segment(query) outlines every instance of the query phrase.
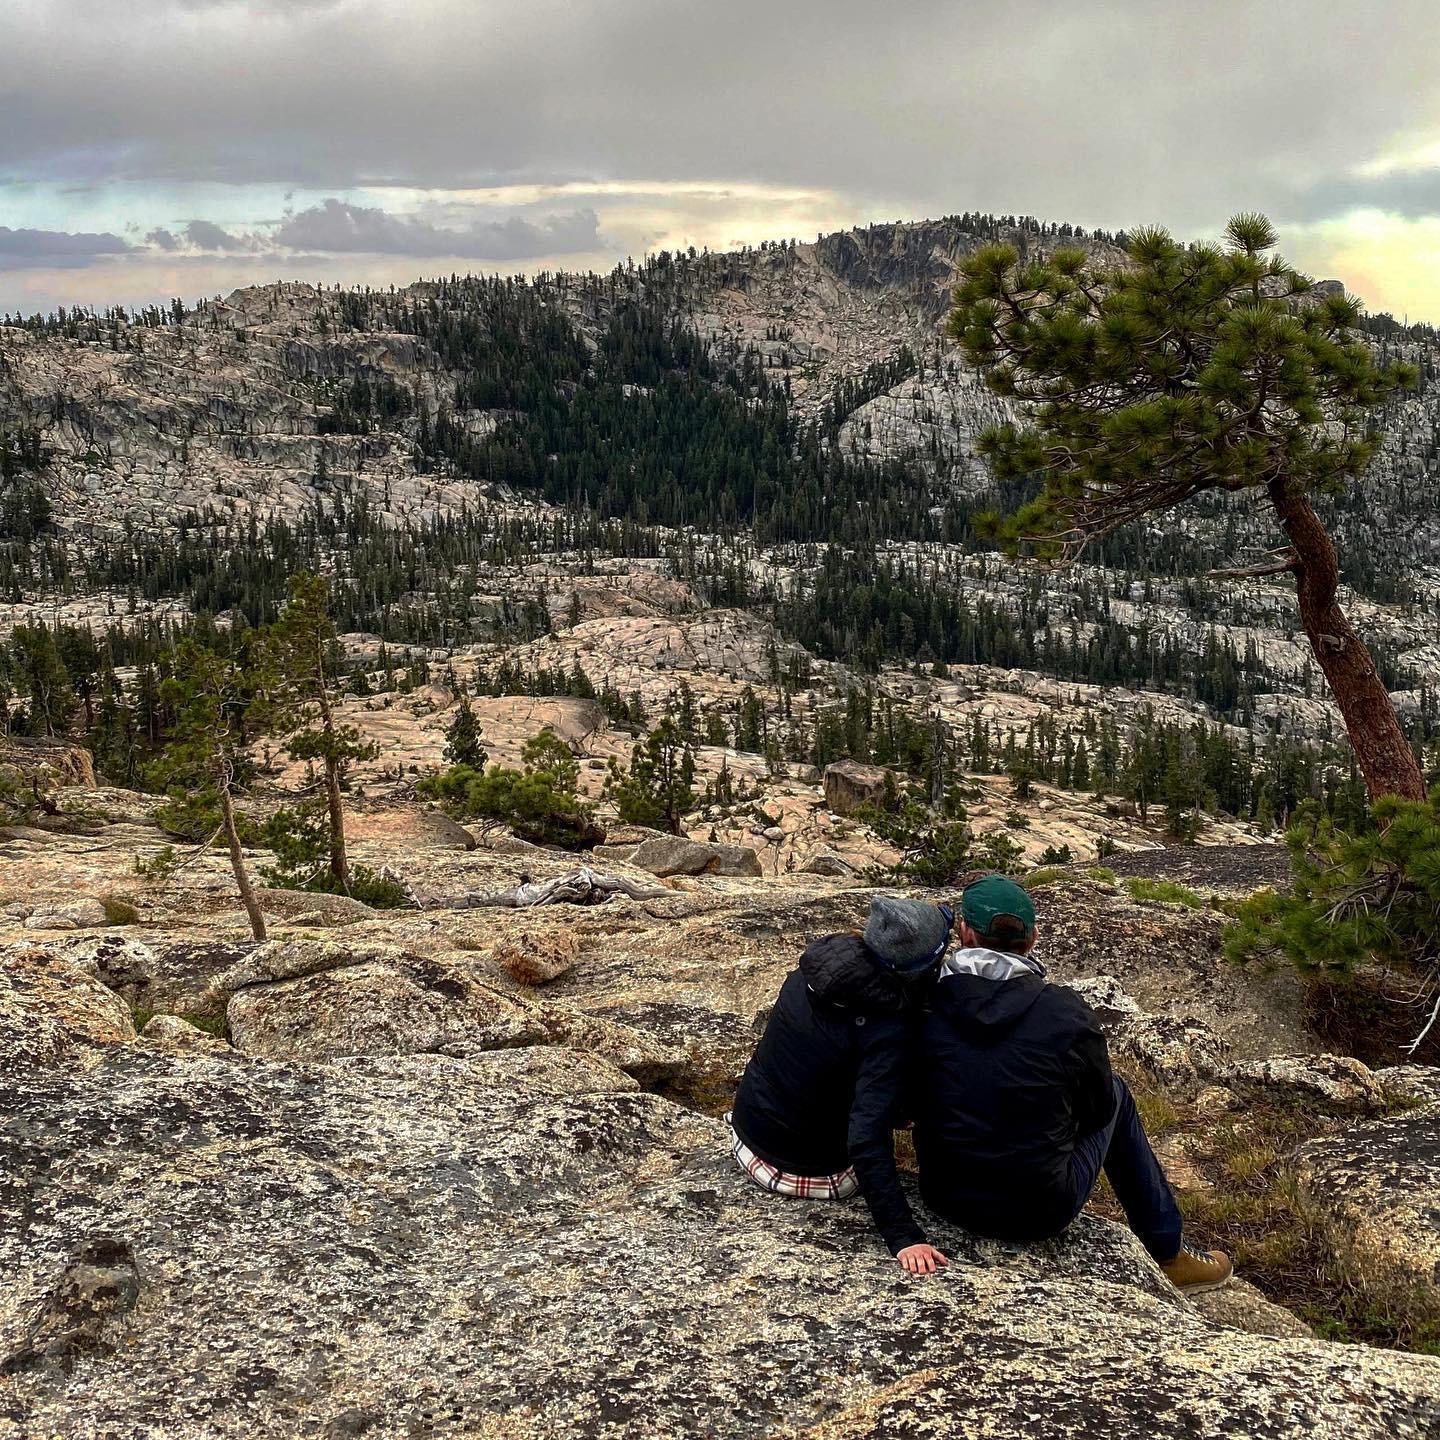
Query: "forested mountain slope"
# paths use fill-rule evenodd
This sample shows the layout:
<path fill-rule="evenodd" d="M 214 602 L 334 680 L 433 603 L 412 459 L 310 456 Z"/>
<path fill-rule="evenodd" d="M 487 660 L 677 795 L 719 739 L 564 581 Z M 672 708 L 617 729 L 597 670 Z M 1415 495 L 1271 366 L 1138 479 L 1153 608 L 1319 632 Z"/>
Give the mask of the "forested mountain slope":
<path fill-rule="evenodd" d="M 598 276 L 452 277 L 385 292 L 263 285 L 186 310 L 62 314 L 0 328 L 0 630 L 66 609 L 103 630 L 115 665 L 142 663 L 163 640 L 117 614 L 239 612 L 254 624 L 274 615 L 288 573 L 307 565 L 335 573 L 340 626 L 410 647 L 524 642 L 554 623 L 542 574 L 612 558 L 665 569 L 706 603 L 752 611 L 813 656 L 868 674 L 887 666 L 978 664 L 1168 693 L 1242 726 L 1321 741 L 1336 733 L 1284 583 L 1213 584 L 1204 574 L 1273 543 L 1243 502 L 1211 502 L 1111 537 L 1079 571 L 1051 578 L 1003 563 L 973 537 L 971 514 L 1019 498 L 995 489 L 971 444 L 1003 412 L 942 336 L 957 264 L 978 245 L 1002 238 L 1032 255 L 1065 242 L 1117 257 L 1123 239 L 1025 219 L 968 215 L 878 226 L 724 255 L 666 254 Z M 1421 390 L 1391 402 L 1370 483 L 1333 513 L 1355 613 L 1409 722 L 1421 738 L 1436 725 L 1429 682 L 1440 668 L 1440 344 L 1431 330 L 1371 319 L 1376 346 L 1420 362 Z"/>

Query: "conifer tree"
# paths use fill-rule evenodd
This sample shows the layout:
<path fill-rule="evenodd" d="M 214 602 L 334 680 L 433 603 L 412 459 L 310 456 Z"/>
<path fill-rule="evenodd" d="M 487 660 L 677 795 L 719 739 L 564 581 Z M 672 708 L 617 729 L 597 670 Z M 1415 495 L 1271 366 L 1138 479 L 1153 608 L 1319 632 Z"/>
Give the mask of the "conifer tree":
<path fill-rule="evenodd" d="M 635 747 L 627 770 L 611 759 L 604 794 L 615 803 L 620 819 L 630 823 L 663 827 L 673 834 L 681 834 L 681 817 L 696 804 L 694 753 L 673 719 L 666 717 Z"/>
<path fill-rule="evenodd" d="M 234 661 L 185 638 L 179 646 L 174 673 L 162 683 L 163 699 L 173 714 L 170 738 L 162 756 L 151 766 L 151 780 L 179 800 L 219 813 L 218 834 L 224 836 L 239 896 L 256 941 L 266 940 L 266 925 L 248 874 L 233 803 L 234 788 L 244 766 L 243 745 L 246 713 L 255 705 L 255 678 Z"/>
<path fill-rule="evenodd" d="M 480 725 L 468 694 L 462 694 L 456 714 L 446 730 L 446 741 L 443 752 L 444 758 L 454 765 L 465 765 L 477 770 L 483 770 L 488 758 L 483 742 Z"/>
<path fill-rule="evenodd" d="M 363 738 L 357 727 L 336 721 L 333 647 L 337 634 L 330 612 L 330 585 L 323 577 L 303 571 L 290 578 L 288 603 L 271 632 L 277 674 L 283 678 L 276 724 L 288 734 L 287 748 L 292 758 L 322 762 L 327 815 L 329 871 L 342 892 L 349 892 L 350 872 L 346 843 L 342 783 L 346 768 L 352 761 L 375 758 L 379 747 Z"/>
<path fill-rule="evenodd" d="M 1013 554 L 1025 550 L 1048 562 L 1065 563 L 1122 526 L 1208 492 L 1262 491 L 1287 544 L 1263 563 L 1215 573 L 1231 577 L 1294 573 L 1302 625 L 1343 716 L 1371 795 L 1425 799 L 1422 776 L 1374 660 L 1337 602 L 1339 566 L 1335 545 L 1311 502 L 1314 495 L 1341 494 L 1360 482 L 1376 447 L 1371 415 L 1396 387 L 1415 383 L 1413 366 L 1380 363 L 1357 332 L 1361 304 L 1351 295 L 1311 296 L 1312 282 L 1272 254 L 1276 232 L 1262 215 L 1238 215 L 1227 228 L 1227 247 L 1180 245 L 1161 229 L 1131 234 L 1126 265 L 1096 268 L 1083 250 L 1066 248 L 1028 262 L 1008 246 L 985 246 L 966 259 L 949 327 L 994 392 L 1022 404 L 1028 419 L 988 431 L 980 445 L 1001 482 L 1034 475 L 1044 483 L 1040 495 L 1007 518 L 986 517 L 983 525 Z"/>

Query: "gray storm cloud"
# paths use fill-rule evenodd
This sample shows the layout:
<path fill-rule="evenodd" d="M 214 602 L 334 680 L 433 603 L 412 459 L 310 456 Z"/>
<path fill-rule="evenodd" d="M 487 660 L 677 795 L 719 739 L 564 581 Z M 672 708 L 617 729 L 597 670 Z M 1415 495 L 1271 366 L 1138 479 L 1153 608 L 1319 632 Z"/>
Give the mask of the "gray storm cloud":
<path fill-rule="evenodd" d="M 66 232 L 36 229 L 16 229 L 0 225 L 0 271 L 33 268 L 81 268 L 101 258 L 129 253 L 132 247 L 120 237 L 111 233 Z"/>
<path fill-rule="evenodd" d="M 424 256 L 451 256 L 502 261 L 594 251 L 599 245 L 598 218 L 594 210 L 579 210 L 534 221 L 515 216 L 498 221 L 475 221 L 460 228 L 441 227 L 423 219 L 393 215 L 380 208 L 355 205 L 331 198 L 288 219 L 272 236 L 275 244 L 298 251 Z"/>
<path fill-rule="evenodd" d="M 1421 121 L 1440 35 L 1440 8 L 1424 0 L 1391 0 L 1380 23 L 1369 0 L 1339 0 L 1321 10 L 1301 0 L 1215 0 L 1204 6 L 1161 0 L 1035 0 L 1021 8 L 914 0 L 882 7 L 850 0 L 734 0 L 724 7 L 642 0 L 579 7 L 559 0 L 421 0 L 405 6 L 362 0 L 341 4 L 180 4 L 173 0 L 21 0 L 0 19 L 0 47 L 8 56 L 0 173 L 27 179 L 268 182 L 338 190 L 385 182 L 427 188 L 519 178 L 719 178 L 828 187 L 891 200 L 916 214 L 976 206 L 1113 222 L 1161 219 L 1181 229 L 1288 190 L 1298 196 L 1372 157 L 1383 140 Z"/>

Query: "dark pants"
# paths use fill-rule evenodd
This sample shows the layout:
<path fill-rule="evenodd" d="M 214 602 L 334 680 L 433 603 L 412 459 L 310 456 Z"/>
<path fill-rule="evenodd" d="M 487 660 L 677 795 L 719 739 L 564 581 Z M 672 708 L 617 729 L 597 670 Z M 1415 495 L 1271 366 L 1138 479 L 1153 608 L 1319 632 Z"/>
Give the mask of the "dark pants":
<path fill-rule="evenodd" d="M 1178 1255 L 1183 1227 L 1182 1217 L 1162 1169 L 1145 1134 L 1135 1103 L 1126 1083 L 1118 1075 L 1113 1077 L 1117 1106 L 1109 1124 L 1102 1129 L 1078 1140 L 1072 1155 L 1069 1174 L 1072 1202 L 1077 1216 L 1086 1204 L 1103 1168 L 1132 1228 L 1155 1260 L 1163 1264 Z"/>

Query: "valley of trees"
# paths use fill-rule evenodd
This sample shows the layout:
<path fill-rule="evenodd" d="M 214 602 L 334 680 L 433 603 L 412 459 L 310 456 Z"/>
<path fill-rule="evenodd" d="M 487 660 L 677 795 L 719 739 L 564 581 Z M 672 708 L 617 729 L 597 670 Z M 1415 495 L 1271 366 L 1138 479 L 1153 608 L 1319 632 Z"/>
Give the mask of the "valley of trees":
<path fill-rule="evenodd" d="M 1342 735 L 1274 733 L 1258 719 L 1262 696 L 1318 693 L 1327 660 L 1281 672 L 1252 641 L 1237 648 L 1225 627 L 1300 629 L 1303 612 L 1256 609 L 1256 599 L 1209 578 L 1257 535 L 1257 511 L 1227 483 L 1190 501 L 1196 524 L 1150 523 L 1142 507 L 1090 528 L 1095 565 L 1063 587 L 1006 569 L 999 551 L 1014 539 L 992 517 L 1046 505 L 1042 457 L 1015 451 L 990 479 L 961 451 L 872 460 L 842 440 L 844 425 L 874 396 L 961 360 L 954 351 L 907 346 L 817 395 L 803 395 L 807 357 L 783 325 L 772 325 L 763 345 L 696 328 L 698 288 L 747 285 L 751 255 L 660 254 L 602 276 L 541 276 L 534 282 L 454 276 L 406 291 L 333 291 L 319 315 L 320 336 L 405 336 L 430 367 L 413 384 L 360 362 L 334 381 L 303 378 L 317 442 L 310 511 L 282 516 L 196 510 L 170 531 L 124 527 L 77 543 L 56 521 L 48 495 L 52 462 L 42 425 L 0 417 L 0 599 L 108 594 L 108 615 L 93 627 L 30 618 L 0 644 L 0 735 L 73 736 L 90 745 L 105 776 L 123 785 L 196 785 L 195 746 L 230 758 L 205 772 L 201 824 L 247 773 L 222 718 L 262 725 L 260 650 L 285 654 L 289 690 L 265 719 L 315 771 L 318 801 L 267 827 L 279 878 L 354 891 L 340 797 L 364 744 L 333 720 L 334 699 L 423 685 L 460 645 L 493 644 L 500 657 L 475 684 L 493 694 L 579 694 L 664 742 L 610 780 L 621 813 L 672 828 L 695 792 L 692 747 L 725 744 L 784 763 L 820 766 L 845 756 L 894 765 L 946 825 L 939 777 L 1006 772 L 1020 797 L 1036 780 L 1164 810 L 1172 836 L 1183 839 L 1206 810 L 1282 825 L 1308 804 L 1335 825 L 1362 832 L 1370 824 L 1362 776 Z M 560 557 L 585 574 L 613 557 L 657 561 L 714 605 L 749 609 L 822 661 L 844 661 L 853 678 L 797 701 L 815 682 L 800 652 L 776 646 L 765 698 L 752 691 L 730 714 L 699 711 L 678 691 L 662 716 L 582 674 L 525 670 L 506 653 L 572 623 L 564 584 L 515 586 L 516 568 Z M 1101 714 L 1020 736 L 995 726 L 938 735 L 930 714 L 885 699 L 875 677 L 896 668 L 943 681 L 952 665 L 1031 669 L 1069 684 L 1149 689 L 1205 705 L 1214 721 L 1117 723 Z M 441 798 L 458 812 L 584 839 L 586 818 L 559 755 L 539 753 L 495 780 L 480 736 L 460 736 Z M 418 475 L 473 481 L 490 497 L 551 502 L 544 511 L 513 503 L 399 519 L 369 483 L 337 465 L 332 440 L 399 435 Z M 1358 488 L 1331 485 L 1314 512 L 1335 531 L 1339 565 L 1358 593 L 1426 616 L 1434 604 L 1382 544 Z M 1133 240 L 1162 265 L 1184 264 L 1150 236 L 1095 235 L 1022 217 L 964 216 L 946 220 L 947 232 L 1017 247 L 1003 263 L 982 248 L 970 273 L 1031 275 L 1030 245 L 1046 249 L 1055 279 L 1057 244 L 1082 240 L 1103 258 Z M 220 325 L 213 312 L 176 305 L 137 313 L 72 311 L 20 321 L 28 331 L 140 355 L 162 330 Z M 1416 774 L 1435 779 L 1440 718 L 1432 679 L 1383 639 L 1370 643 L 1379 685 L 1420 695 L 1399 723 Z M 1368 336 L 1382 368 L 1415 356 L 1418 383 L 1434 381 L 1435 334 L 1346 308 L 1335 323 Z M 827 236 L 816 252 L 837 275 L 879 264 L 848 236 Z M 1435 436 L 1405 435 L 1396 494 L 1437 460 Z M 380 637 L 381 664 L 348 662 L 335 636 L 360 631 Z M 996 294 L 975 292 L 960 333 L 981 360 L 974 333 Z M 933 239 L 918 233 L 891 263 L 925 265 Z M 303 574 L 331 577 L 323 602 L 293 589 Z M 1188 617 L 1184 633 L 1144 616 L 1161 603 Z M 793 243 L 761 248 L 772 266 L 796 264 Z M 147 605 L 174 599 L 175 619 L 142 619 Z M 1379 381 L 1353 401 L 1385 404 Z M 1334 471 L 1350 473 L 1367 457 L 1358 449 Z"/>

